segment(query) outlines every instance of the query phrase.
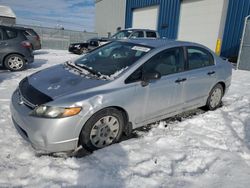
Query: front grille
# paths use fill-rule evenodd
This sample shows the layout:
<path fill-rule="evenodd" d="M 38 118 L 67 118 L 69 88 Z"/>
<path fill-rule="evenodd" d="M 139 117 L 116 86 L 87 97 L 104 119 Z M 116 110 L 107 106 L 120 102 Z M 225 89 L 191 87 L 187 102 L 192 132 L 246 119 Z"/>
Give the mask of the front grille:
<path fill-rule="evenodd" d="M 34 108 L 36 106 L 40 106 L 38 105 L 44 104 L 53 100 L 52 98 L 41 92 L 35 88 L 31 85 L 30 85 L 27 77 L 20 82 L 19 86 L 19 90 L 21 99 L 24 103 L 30 107 Z"/>

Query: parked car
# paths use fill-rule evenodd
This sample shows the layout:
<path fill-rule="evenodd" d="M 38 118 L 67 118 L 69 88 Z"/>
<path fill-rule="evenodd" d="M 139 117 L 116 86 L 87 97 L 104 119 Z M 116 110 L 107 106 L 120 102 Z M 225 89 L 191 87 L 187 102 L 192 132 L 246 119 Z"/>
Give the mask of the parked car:
<path fill-rule="evenodd" d="M 41 45 L 40 36 L 31 28 L 27 28 L 23 27 L 13 26 L 14 28 L 22 30 L 24 34 L 28 40 L 31 44 L 32 46 L 32 50 L 37 50 L 41 49 Z"/>
<path fill-rule="evenodd" d="M 118 32 L 109 38 L 96 38 L 89 40 L 89 44 L 88 49 L 91 50 L 96 48 L 97 47 L 107 43 L 110 42 L 117 40 L 131 39 L 142 38 L 155 39 L 159 38 L 159 36 L 158 32 L 154 30 L 144 29 L 126 29 Z"/>
<path fill-rule="evenodd" d="M 8 69 L 12 71 L 19 71 L 25 69 L 26 64 L 28 63 L 32 63 L 34 60 L 31 44 L 23 33 L 23 30 L 18 29 L 13 27 L 4 26 L 0 25 L 0 66 L 3 66 Z"/>
<path fill-rule="evenodd" d="M 17 129 L 35 148 L 49 152 L 55 152 L 73 150 L 81 145 L 88 150 L 92 151 L 109 145 L 119 141 L 123 132 L 129 134 L 131 130 L 169 117 L 190 109 L 206 106 L 209 110 L 214 110 L 220 106 L 223 95 L 227 92 L 230 85 L 232 71 L 231 64 L 217 56 L 207 48 L 195 43 L 171 41 L 161 39 L 157 40 L 137 40 L 115 41 L 98 48 L 73 62 L 69 61 L 64 64 L 59 65 L 43 70 L 23 79 L 20 83 L 18 89 L 13 93 L 11 101 L 11 111 L 14 123 Z"/>
<path fill-rule="evenodd" d="M 158 32 L 154 30 L 144 29 L 126 29 L 118 32 L 109 38 L 101 37 L 93 38 L 85 42 L 81 43 L 76 43 L 70 44 L 68 51 L 77 54 L 84 54 L 91 50 L 95 49 L 95 48 L 112 41 L 124 39 L 141 38 L 155 38 L 153 39 L 159 38 L 159 36 Z"/>
<path fill-rule="evenodd" d="M 79 54 L 84 54 L 88 52 L 89 51 L 88 48 L 89 43 L 87 40 L 86 42 L 80 43 L 73 43 L 69 45 L 68 51 L 73 53 L 77 54 L 81 55 Z"/>

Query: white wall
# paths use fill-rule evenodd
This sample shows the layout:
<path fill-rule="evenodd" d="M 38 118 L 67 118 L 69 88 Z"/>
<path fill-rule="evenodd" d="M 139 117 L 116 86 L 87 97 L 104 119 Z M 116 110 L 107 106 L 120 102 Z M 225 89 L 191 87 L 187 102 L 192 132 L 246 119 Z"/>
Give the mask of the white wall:
<path fill-rule="evenodd" d="M 180 19 L 179 24 L 178 39 L 181 40 L 191 41 L 200 43 L 208 47 L 214 51 L 216 47 L 217 39 L 222 37 L 223 35 L 226 16 L 228 0 L 183 0 L 181 6 Z"/>
<path fill-rule="evenodd" d="M 148 7 L 135 9 L 133 11 L 133 17 L 132 26 L 133 28 L 150 29 L 156 30 L 158 25 L 158 24 L 159 6 L 152 6 Z"/>
<path fill-rule="evenodd" d="M 126 4 L 126 0 L 97 0 L 95 6 L 96 15 L 95 16 L 95 29 L 99 36 L 107 37 L 109 32 L 113 35 L 116 31 L 117 27 L 121 27 L 123 30 L 125 26 L 125 20 Z"/>

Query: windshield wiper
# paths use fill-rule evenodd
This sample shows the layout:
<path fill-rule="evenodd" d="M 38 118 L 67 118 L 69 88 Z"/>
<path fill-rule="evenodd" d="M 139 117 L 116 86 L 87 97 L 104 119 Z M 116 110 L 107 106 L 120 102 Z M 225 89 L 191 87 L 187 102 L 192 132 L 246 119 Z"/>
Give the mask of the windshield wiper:
<path fill-rule="evenodd" d="M 84 65 L 80 64 L 75 64 L 76 66 L 86 70 L 90 73 L 99 77 L 102 75 L 98 72 Z"/>
<path fill-rule="evenodd" d="M 82 73 L 82 71 L 79 67 L 75 66 L 76 65 L 71 62 L 72 61 L 67 61 L 66 64 L 72 68 L 73 68 Z"/>
<path fill-rule="evenodd" d="M 89 73 L 96 76 L 100 77 L 101 75 L 101 74 L 85 66 L 77 64 L 72 63 L 74 62 L 68 61 L 67 60 L 66 64 L 71 67 L 75 69 L 82 74 L 84 74 L 85 71 L 82 70 L 85 70 Z"/>

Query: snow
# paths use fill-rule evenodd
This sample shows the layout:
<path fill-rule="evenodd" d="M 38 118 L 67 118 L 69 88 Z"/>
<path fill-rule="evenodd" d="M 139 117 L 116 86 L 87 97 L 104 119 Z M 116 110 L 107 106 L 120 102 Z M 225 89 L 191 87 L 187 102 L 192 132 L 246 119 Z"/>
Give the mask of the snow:
<path fill-rule="evenodd" d="M 10 97 L 20 80 L 26 76 L 37 71 L 73 58 L 78 57 L 65 51 L 47 50 L 36 51 L 35 62 L 26 71 L 18 72 L 9 72 L 0 68 L 0 151 L 0 187 L 20 186 L 35 187 L 53 187 L 70 186 L 93 187 L 185 187 L 223 187 L 228 188 L 240 187 L 244 188 L 249 187 L 250 179 L 250 84 L 250 73 L 246 71 L 233 71 L 233 76 L 231 88 L 223 101 L 223 106 L 216 111 L 204 112 L 200 110 L 196 110 L 187 115 L 154 124 L 149 131 L 137 131 L 137 136 L 119 143 L 97 151 L 82 158 L 72 158 L 55 157 L 47 155 L 37 155 L 30 145 L 18 135 L 12 123 L 9 107 Z"/>

